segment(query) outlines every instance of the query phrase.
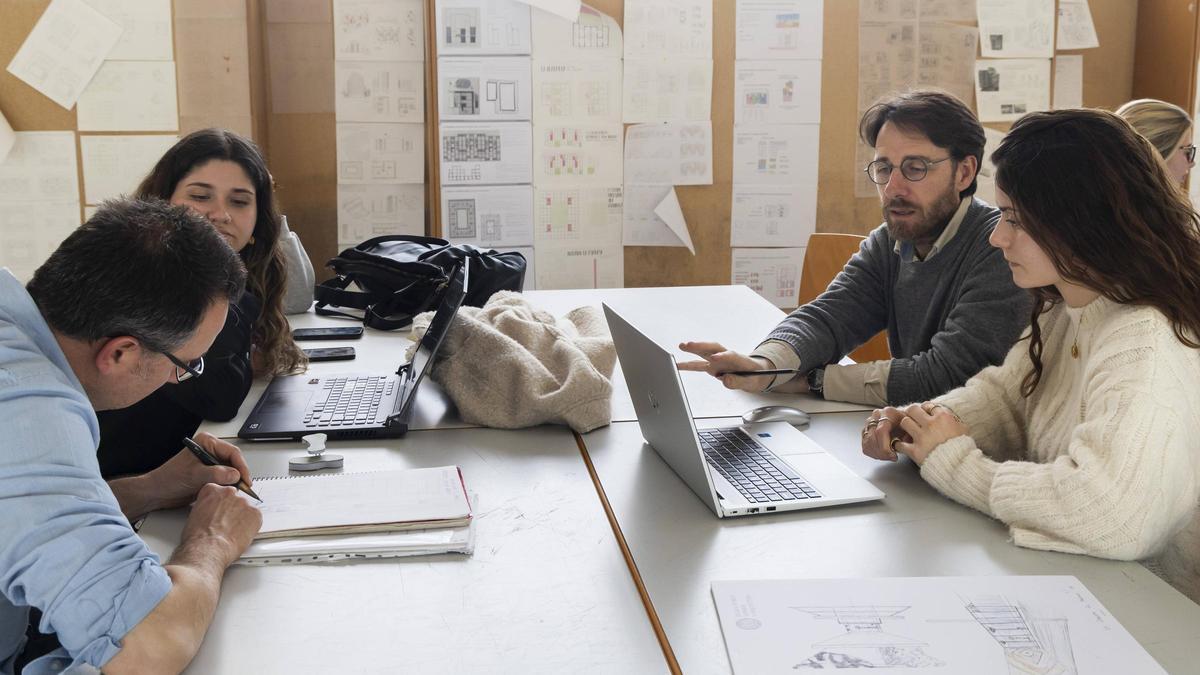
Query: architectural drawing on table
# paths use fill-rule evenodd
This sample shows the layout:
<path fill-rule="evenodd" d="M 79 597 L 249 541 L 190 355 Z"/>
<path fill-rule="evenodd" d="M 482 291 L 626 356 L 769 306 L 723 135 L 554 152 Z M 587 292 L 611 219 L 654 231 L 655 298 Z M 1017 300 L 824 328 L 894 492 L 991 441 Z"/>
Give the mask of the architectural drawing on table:
<path fill-rule="evenodd" d="M 579 193 L 575 191 L 549 191 L 544 194 L 543 202 L 537 205 L 537 224 L 543 238 L 558 239 L 573 239 L 579 236 L 579 223 L 581 214 Z"/>
<path fill-rule="evenodd" d="M 967 603 L 966 609 L 976 621 L 1003 649 L 1010 675 L 1073 675 L 1077 673 L 1066 619 L 1048 619 L 1032 618 L 1026 608 L 1008 601 L 1002 597 L 983 597 Z"/>
<path fill-rule="evenodd" d="M 944 662 L 925 652 L 926 642 L 883 631 L 883 623 L 890 620 L 904 620 L 902 615 L 910 605 L 847 605 L 823 607 L 790 607 L 797 611 L 808 614 L 815 619 L 835 621 L 843 627 L 845 633 L 811 644 L 816 652 L 805 660 L 794 664 L 793 669 L 858 668 L 904 667 L 911 668 L 930 668 L 944 666 Z M 751 274 L 755 282 L 761 282 L 757 274 Z M 785 292 L 782 283 L 778 288 L 781 295 Z M 757 284 L 748 283 L 753 289 Z"/>
<path fill-rule="evenodd" d="M 479 91 L 480 87 L 478 78 L 457 78 L 448 78 L 446 90 L 448 99 L 447 103 L 449 114 L 454 115 L 478 115 L 480 102 Z"/>
<path fill-rule="evenodd" d="M 448 199 L 448 232 L 450 238 L 473 238 L 477 237 L 476 204 L 476 199 Z"/>
<path fill-rule="evenodd" d="M 444 9 L 444 45 L 459 47 L 480 47 L 479 38 L 480 11 L 478 7 L 463 8 L 449 7 Z"/>

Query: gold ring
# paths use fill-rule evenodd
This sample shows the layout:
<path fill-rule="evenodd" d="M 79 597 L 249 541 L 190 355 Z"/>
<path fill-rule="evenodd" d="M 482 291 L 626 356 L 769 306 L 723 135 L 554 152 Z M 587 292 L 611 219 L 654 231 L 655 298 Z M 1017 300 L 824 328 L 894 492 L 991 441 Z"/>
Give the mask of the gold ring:
<path fill-rule="evenodd" d="M 898 453 L 896 446 L 900 439 L 897 437 L 893 437 L 890 442 L 889 445 L 892 451 Z"/>

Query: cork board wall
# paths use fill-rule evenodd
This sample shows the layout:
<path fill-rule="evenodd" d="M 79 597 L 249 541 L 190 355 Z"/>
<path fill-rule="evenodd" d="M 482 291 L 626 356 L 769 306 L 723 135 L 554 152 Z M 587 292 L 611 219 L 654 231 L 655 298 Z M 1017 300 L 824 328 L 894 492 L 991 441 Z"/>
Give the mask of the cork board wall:
<path fill-rule="evenodd" d="M 266 151 L 290 225 L 301 235 L 320 277 L 325 278 L 324 261 L 337 253 L 337 185 L 333 87 L 332 0 L 175 0 L 176 56 L 181 74 L 187 68 L 225 78 L 224 85 L 208 88 L 209 96 L 226 97 L 216 115 L 198 116 L 192 124 L 223 122 L 253 136 Z M 695 257 L 683 248 L 625 247 L 625 282 L 627 286 L 726 284 L 730 281 L 731 250 L 729 244 L 732 177 L 733 84 L 735 20 L 735 0 L 714 0 L 713 73 L 713 185 L 680 187 L 677 192 L 696 247 Z M 858 1 L 825 0 L 817 219 L 817 231 L 864 234 L 880 222 L 878 201 L 854 197 L 857 106 Z M 1079 52 L 1084 55 L 1084 105 L 1113 108 L 1131 97 L 1138 4 L 1124 0 L 1090 0 L 1101 47 Z M 0 70 L 0 108 L 16 130 L 74 130 L 75 112 L 64 110 L 6 72 Z M 204 25 L 193 8 L 203 6 L 226 17 L 246 16 L 246 75 L 226 71 L 223 54 L 203 50 L 193 37 Z M 49 0 L 5 0 L 0 3 L 0 64 L 8 64 Z M 589 4 L 623 22 L 623 0 L 592 0 Z M 437 186 L 430 184 L 426 196 L 427 212 L 437 211 Z M 435 106 L 426 105 L 427 134 L 436 132 Z M 426 22 L 432 31 L 434 0 L 426 0 Z M 185 119 L 188 96 L 180 86 L 180 117 Z M 235 80 L 249 77 L 249 91 Z M 427 68 L 434 68 L 432 55 L 427 53 Z M 436 233 L 436 223 L 428 221 L 427 230 Z"/>

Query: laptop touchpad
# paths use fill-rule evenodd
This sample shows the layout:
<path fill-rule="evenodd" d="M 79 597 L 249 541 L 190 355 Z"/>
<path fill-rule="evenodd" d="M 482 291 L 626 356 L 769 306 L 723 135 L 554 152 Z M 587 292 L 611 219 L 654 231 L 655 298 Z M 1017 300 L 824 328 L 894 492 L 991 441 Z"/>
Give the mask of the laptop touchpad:
<path fill-rule="evenodd" d="M 299 407 L 303 408 L 307 407 L 308 402 L 312 395 L 311 391 L 293 390 L 294 391 L 271 392 L 264 400 L 260 409 L 261 414 L 267 414 L 276 413 Z"/>

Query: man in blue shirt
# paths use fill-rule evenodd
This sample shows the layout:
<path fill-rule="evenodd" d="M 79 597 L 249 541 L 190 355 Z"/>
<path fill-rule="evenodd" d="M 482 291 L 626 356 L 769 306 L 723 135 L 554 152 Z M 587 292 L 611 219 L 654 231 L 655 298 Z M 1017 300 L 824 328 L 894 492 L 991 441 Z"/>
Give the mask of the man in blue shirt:
<path fill-rule="evenodd" d="M 94 411 L 128 406 L 163 385 L 202 374 L 204 354 L 223 325 L 229 301 L 242 293 L 246 274 L 240 259 L 202 217 L 165 203 L 124 200 L 107 203 L 56 250 L 24 289 L 7 270 L 0 269 L 0 448 L 0 674 L 13 673 L 23 648 L 30 607 L 41 610 L 41 631 L 56 633 L 63 648 L 25 665 L 24 674 L 91 666 L 108 672 L 179 672 L 193 657 L 213 616 L 225 568 L 247 547 L 261 524 L 261 514 L 233 488 L 202 481 L 230 483 L 249 472 L 235 447 L 205 436 L 201 443 L 239 470 L 179 465 L 172 469 L 176 483 L 164 482 L 140 495 L 143 506 L 195 500 L 180 546 L 165 567 L 136 535 L 97 466 L 98 425 Z"/>

